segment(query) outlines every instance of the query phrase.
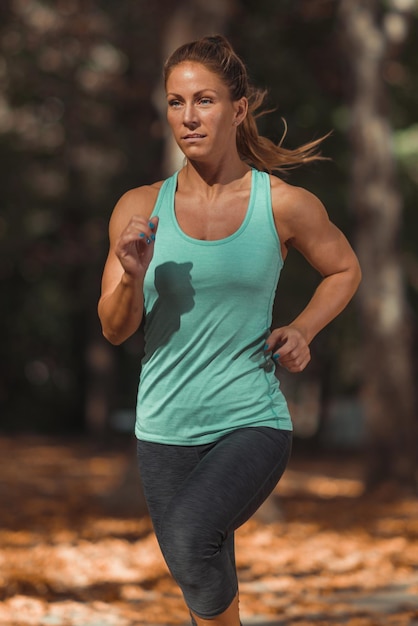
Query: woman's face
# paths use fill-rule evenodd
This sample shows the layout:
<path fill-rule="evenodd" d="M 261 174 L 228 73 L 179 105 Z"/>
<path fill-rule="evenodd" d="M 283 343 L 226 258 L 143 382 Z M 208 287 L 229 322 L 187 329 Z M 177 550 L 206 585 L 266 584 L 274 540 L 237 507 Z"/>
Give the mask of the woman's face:
<path fill-rule="evenodd" d="M 167 118 L 175 139 L 183 153 L 191 160 L 206 160 L 210 158 L 221 158 L 236 148 L 236 127 L 246 113 L 246 98 L 236 102 L 232 101 L 227 87 L 218 75 L 207 69 L 202 64 L 195 62 L 183 62 L 173 68 L 168 78 L 166 86 L 168 110 Z"/>

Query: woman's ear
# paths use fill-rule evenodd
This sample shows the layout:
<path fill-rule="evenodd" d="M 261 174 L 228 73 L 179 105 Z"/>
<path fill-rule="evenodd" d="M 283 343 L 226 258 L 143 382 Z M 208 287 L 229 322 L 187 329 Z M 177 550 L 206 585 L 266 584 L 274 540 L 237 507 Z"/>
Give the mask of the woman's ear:
<path fill-rule="evenodd" d="M 244 120 L 248 112 L 248 101 L 246 97 L 244 97 L 234 103 L 235 107 L 235 114 L 233 124 L 237 126 Z"/>

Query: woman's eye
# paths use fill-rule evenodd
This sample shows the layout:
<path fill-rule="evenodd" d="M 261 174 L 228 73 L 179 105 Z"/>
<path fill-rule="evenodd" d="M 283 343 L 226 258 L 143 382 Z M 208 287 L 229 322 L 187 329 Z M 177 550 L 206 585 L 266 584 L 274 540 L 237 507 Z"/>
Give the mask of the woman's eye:
<path fill-rule="evenodd" d="M 168 102 L 168 106 L 174 108 L 176 108 L 180 106 L 181 105 L 180 101 L 176 100 L 171 100 Z"/>
<path fill-rule="evenodd" d="M 212 100 L 210 98 L 206 97 L 202 98 L 199 101 L 200 104 L 205 105 L 211 104 Z"/>

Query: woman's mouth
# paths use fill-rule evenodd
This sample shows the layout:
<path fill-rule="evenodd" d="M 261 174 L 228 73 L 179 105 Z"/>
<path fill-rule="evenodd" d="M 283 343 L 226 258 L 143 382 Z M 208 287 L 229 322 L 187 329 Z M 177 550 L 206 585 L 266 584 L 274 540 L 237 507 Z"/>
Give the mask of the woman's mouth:
<path fill-rule="evenodd" d="M 205 136 L 205 135 L 197 133 L 190 133 L 186 135 L 182 138 L 186 141 L 191 141 L 203 139 Z"/>

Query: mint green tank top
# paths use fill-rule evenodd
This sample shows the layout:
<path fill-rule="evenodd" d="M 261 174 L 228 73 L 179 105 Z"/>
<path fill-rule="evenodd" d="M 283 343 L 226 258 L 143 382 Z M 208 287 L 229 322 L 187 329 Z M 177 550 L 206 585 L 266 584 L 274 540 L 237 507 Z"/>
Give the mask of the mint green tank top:
<path fill-rule="evenodd" d="M 256 426 L 267 426 L 288 430 L 292 429 L 288 407 L 275 375 L 273 362 L 263 349 L 270 330 L 274 297 L 283 262 L 272 212 L 270 181 L 268 174 L 253 169 L 250 198 L 245 218 L 236 232 L 223 239 L 212 241 L 194 239 L 183 232 L 176 219 L 174 204 L 178 172 L 163 182 L 152 214 L 160 217 L 153 258 L 145 276 L 144 287 L 145 321 L 145 348 L 138 391 L 135 433 L 139 439 L 165 444 L 194 445 L 209 443 L 238 428 Z"/>

